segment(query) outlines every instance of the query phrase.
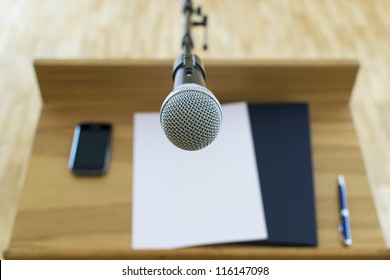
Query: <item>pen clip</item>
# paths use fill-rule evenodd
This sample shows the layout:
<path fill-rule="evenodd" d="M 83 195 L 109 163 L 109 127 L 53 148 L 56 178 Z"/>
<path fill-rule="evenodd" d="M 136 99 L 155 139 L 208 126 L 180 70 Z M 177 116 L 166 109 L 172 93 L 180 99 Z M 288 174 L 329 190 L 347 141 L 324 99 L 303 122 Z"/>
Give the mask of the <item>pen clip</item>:
<path fill-rule="evenodd" d="M 345 240 L 344 227 L 342 223 L 342 222 L 341 220 L 338 226 L 339 236 L 339 240 L 341 244 L 345 245 Z"/>
<path fill-rule="evenodd" d="M 342 222 L 341 220 L 338 226 L 339 236 L 340 243 L 344 243 L 344 227 L 342 223 Z"/>

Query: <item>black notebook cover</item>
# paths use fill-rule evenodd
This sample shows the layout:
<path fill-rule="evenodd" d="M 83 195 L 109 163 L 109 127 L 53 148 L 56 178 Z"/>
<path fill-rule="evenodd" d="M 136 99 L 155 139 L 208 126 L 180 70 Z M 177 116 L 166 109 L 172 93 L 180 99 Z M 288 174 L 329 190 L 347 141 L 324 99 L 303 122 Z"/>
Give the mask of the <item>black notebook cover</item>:
<path fill-rule="evenodd" d="M 313 177 L 308 108 L 307 104 L 269 104 L 265 105 L 249 105 L 249 112 L 258 168 L 269 239 L 265 241 L 254 242 L 259 244 L 305 246 L 317 246 L 317 236 Z"/>

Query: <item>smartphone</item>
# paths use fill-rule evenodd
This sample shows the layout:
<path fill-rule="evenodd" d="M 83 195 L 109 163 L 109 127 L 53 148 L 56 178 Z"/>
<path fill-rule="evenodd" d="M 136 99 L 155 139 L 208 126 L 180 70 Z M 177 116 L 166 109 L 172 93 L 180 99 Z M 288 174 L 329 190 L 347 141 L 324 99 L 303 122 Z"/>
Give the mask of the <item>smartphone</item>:
<path fill-rule="evenodd" d="M 69 167 L 72 172 L 78 175 L 100 175 L 106 173 L 109 165 L 112 128 L 110 123 L 80 123 L 75 127 L 69 162 Z"/>

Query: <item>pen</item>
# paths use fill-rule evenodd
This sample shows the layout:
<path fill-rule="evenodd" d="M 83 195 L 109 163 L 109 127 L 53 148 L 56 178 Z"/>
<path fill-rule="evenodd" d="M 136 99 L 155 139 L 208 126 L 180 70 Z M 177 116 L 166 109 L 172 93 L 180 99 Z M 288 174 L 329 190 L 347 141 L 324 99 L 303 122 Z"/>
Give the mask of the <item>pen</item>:
<path fill-rule="evenodd" d="M 340 224 L 339 229 L 342 235 L 343 240 L 343 244 L 346 246 L 351 246 L 352 244 L 352 238 L 350 220 L 350 216 L 347 201 L 346 186 L 344 176 L 340 174 L 338 177 L 338 181 L 339 197 L 341 221 Z"/>

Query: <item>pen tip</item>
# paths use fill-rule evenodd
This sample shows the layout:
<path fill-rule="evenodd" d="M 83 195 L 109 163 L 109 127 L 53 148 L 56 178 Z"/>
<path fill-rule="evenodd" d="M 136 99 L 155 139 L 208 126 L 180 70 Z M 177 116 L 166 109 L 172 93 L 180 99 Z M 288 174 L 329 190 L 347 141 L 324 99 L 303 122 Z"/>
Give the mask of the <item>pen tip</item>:
<path fill-rule="evenodd" d="M 345 239 L 344 241 L 344 245 L 347 246 L 351 246 L 353 242 L 352 243 L 352 239 Z"/>

